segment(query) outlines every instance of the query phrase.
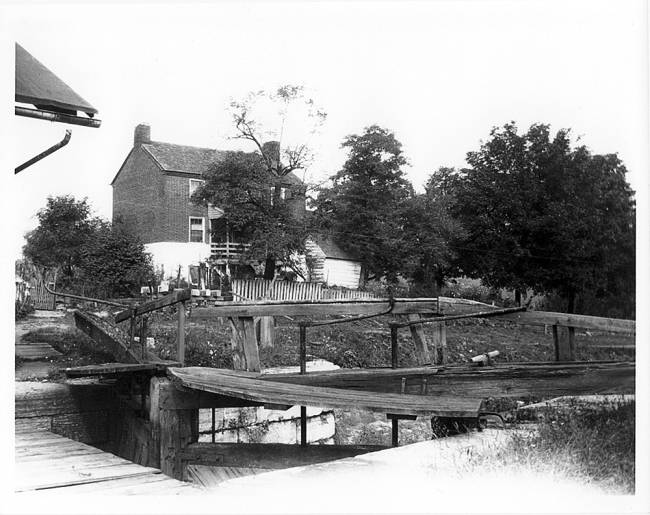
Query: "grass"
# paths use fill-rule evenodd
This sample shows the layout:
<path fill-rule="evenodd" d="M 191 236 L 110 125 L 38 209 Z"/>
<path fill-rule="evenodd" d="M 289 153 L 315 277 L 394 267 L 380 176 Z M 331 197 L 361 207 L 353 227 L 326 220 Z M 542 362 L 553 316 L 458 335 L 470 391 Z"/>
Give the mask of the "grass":
<path fill-rule="evenodd" d="M 621 402 L 617 405 L 587 408 L 579 403 L 567 409 L 548 412 L 535 431 L 515 434 L 506 446 L 498 450 L 495 455 L 472 457 L 470 467 L 493 470 L 514 469 L 563 475 L 587 484 L 591 483 L 610 493 L 621 494 L 633 494 L 635 477 L 635 402 Z"/>

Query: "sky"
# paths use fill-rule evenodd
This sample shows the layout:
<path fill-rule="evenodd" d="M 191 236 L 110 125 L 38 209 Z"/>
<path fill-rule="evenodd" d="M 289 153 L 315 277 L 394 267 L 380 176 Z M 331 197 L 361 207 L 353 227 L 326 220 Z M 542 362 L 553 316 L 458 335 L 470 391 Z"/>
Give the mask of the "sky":
<path fill-rule="evenodd" d="M 99 110 L 102 126 L 98 129 L 53 124 L 9 115 L 8 132 L 13 152 L 7 164 L 14 167 L 62 139 L 67 127 L 73 130 L 69 145 L 11 179 L 13 234 L 8 242 L 13 253 L 19 254 L 25 232 L 36 226 L 35 212 L 45 205 L 46 196 L 66 194 L 88 198 L 97 215 L 111 218 L 111 181 L 131 148 L 135 124 L 149 123 L 153 140 L 223 149 L 244 148 L 240 142 L 229 139 L 234 130 L 226 106 L 251 90 L 270 89 L 286 83 L 303 85 L 329 116 L 320 133 L 309 140 L 317 156 L 305 176 L 318 182 L 339 170 L 347 155 L 340 146 L 345 137 L 375 123 L 394 131 L 410 163 L 405 172 L 417 188 L 421 188 L 430 173 L 441 166 L 464 166 L 466 152 L 477 149 L 493 127 L 514 120 L 522 130 L 534 122 L 550 123 L 552 129 L 567 128 L 595 153 L 617 152 L 630 171 L 629 180 L 636 189 L 642 179 L 647 139 L 647 52 L 645 3 L 588 1 L 434 1 L 426 2 L 252 2 L 201 4 L 0 4 L 0 27 L 7 45 L 3 56 L 13 60 L 13 40 L 18 42 Z"/>

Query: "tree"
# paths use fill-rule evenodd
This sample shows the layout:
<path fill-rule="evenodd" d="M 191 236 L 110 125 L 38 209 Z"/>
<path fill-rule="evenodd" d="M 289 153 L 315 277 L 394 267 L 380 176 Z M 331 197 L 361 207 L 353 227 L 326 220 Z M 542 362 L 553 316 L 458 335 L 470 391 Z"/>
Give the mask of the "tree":
<path fill-rule="evenodd" d="M 273 90 L 252 92 L 243 99 L 231 102 L 230 109 L 235 130 L 234 138 L 251 142 L 254 147 L 254 154 L 229 153 L 223 161 L 214 164 L 207 173 L 204 188 L 198 190 L 194 197 L 196 202 L 212 203 L 224 210 L 229 224 L 246 233 L 252 245 L 252 257 L 265 260 L 265 279 L 273 279 L 278 259 L 288 264 L 293 253 L 303 251 L 306 234 L 302 229 L 304 225 L 304 186 L 296 181 L 293 172 L 306 169 L 313 157 L 308 141 L 321 126 L 327 116 L 305 92 L 302 86 L 286 85 Z M 290 190 L 294 200 L 288 203 L 284 202 L 283 191 Z M 237 172 L 230 170 L 231 165 Z"/>
<path fill-rule="evenodd" d="M 303 252 L 307 231 L 307 225 L 304 214 L 304 188 L 301 183 L 285 184 L 283 197 L 277 198 L 273 192 L 279 178 L 269 173 L 260 153 L 227 152 L 220 161 L 212 165 L 204 176 L 205 182 L 193 196 L 195 202 L 214 204 L 224 211 L 224 217 L 230 229 L 240 234 L 242 238 L 251 243 L 249 258 L 254 259 L 266 260 L 265 277 L 273 278 L 276 259 L 286 263 L 291 263 L 293 254 Z"/>
<path fill-rule="evenodd" d="M 144 250 L 143 244 L 120 224 L 113 225 L 96 217 L 91 217 L 91 208 L 86 198 L 80 201 L 68 196 L 48 197 L 46 207 L 38 211 L 39 226 L 28 234 L 23 252 L 35 265 L 47 268 L 62 268 L 64 281 L 58 286 L 76 292 L 88 292 L 101 297 L 129 295 L 142 284 L 147 284 L 153 273 L 150 256 Z"/>
<path fill-rule="evenodd" d="M 85 198 L 79 201 L 69 195 L 54 197 L 48 197 L 46 207 L 38 211 L 37 216 L 39 223 L 38 227 L 26 235 L 26 244 L 23 249 L 24 255 L 37 265 L 46 268 L 61 268 L 64 280 L 71 280 L 74 275 L 74 268 L 79 264 L 81 256 L 80 252 L 82 247 L 92 236 L 97 222 L 90 217 L 90 206 Z"/>
<path fill-rule="evenodd" d="M 405 254 L 402 211 L 406 200 L 413 196 L 413 189 L 401 168 L 408 162 L 403 154 L 401 144 L 392 132 L 375 125 L 366 128 L 363 134 L 347 136 L 341 147 L 349 149 L 348 159 L 341 170 L 331 178 L 331 186 L 322 188 L 315 202 L 316 210 L 315 215 L 320 231 L 332 236 L 341 247 L 363 263 L 364 280 L 384 277 L 390 282 L 395 282 L 402 267 Z"/>
<path fill-rule="evenodd" d="M 525 134 L 519 135 L 513 122 L 501 128 L 494 128 L 488 141 L 482 144 L 478 151 L 468 153 L 467 161 L 470 166 L 449 181 L 454 192 L 454 213 L 467 232 L 460 261 L 461 268 L 469 275 L 480 277 L 492 286 L 513 288 L 520 291 L 528 287 L 544 292 L 556 291 L 566 299 L 568 312 L 576 309 L 576 296 L 588 290 L 596 291 L 601 295 L 610 295 L 634 284 L 634 225 L 635 211 L 633 193 L 625 179 L 626 168 L 616 155 L 592 155 L 585 146 L 572 148 L 568 130 L 561 130 L 551 139 L 548 125 L 538 124 L 532 126 Z"/>
<path fill-rule="evenodd" d="M 454 270 L 457 254 L 454 248 L 454 243 L 461 241 L 464 236 L 464 231 L 459 221 L 452 216 L 453 194 L 444 184 L 456 172 L 449 168 L 441 168 L 429 178 L 423 194 L 416 195 L 406 201 L 403 208 L 404 251 L 406 256 L 403 274 L 411 280 L 411 293 L 420 296 L 437 296 L 446 279 Z"/>
<path fill-rule="evenodd" d="M 153 285 L 154 279 L 154 272 L 150 254 L 146 253 L 143 243 L 127 229 L 123 224 L 117 223 L 113 225 L 103 222 L 97 226 L 92 239 L 86 242 L 81 251 L 80 270 L 80 280 L 84 286 L 84 290 L 99 297 L 114 297 L 129 296 L 138 291 L 141 285 Z"/>

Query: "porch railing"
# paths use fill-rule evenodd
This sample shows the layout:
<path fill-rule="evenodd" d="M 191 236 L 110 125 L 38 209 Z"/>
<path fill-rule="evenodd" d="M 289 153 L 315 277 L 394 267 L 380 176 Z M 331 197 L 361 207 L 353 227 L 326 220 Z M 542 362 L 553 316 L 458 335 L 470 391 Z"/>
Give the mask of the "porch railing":
<path fill-rule="evenodd" d="M 251 245 L 247 243 L 219 242 L 213 242 L 211 245 L 211 255 L 218 259 L 240 259 L 250 247 Z"/>

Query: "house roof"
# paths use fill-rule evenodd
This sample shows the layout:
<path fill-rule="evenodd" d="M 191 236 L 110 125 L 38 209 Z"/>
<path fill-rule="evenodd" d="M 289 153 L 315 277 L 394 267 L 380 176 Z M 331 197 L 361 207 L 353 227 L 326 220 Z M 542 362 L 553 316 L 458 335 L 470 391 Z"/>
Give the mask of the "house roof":
<path fill-rule="evenodd" d="M 214 149 L 182 145 L 152 141 L 152 142 L 142 144 L 143 148 L 153 157 L 163 171 L 172 172 L 177 172 L 193 174 L 202 174 L 215 162 L 222 158 L 226 152 Z M 283 183 L 290 185 L 300 185 L 304 183 L 292 172 L 283 177 Z"/>
<path fill-rule="evenodd" d="M 15 81 L 15 98 L 16 102 L 32 104 L 39 108 L 57 111 L 75 112 L 80 111 L 91 117 L 99 112 L 64 82 L 16 42 Z"/>
<path fill-rule="evenodd" d="M 343 250 L 329 237 L 318 236 L 314 238 L 316 244 L 318 245 L 325 255 L 326 258 L 347 260 L 354 261 L 359 261 L 358 259 L 354 258 L 349 254 Z"/>
<path fill-rule="evenodd" d="M 142 146 L 154 159 L 163 171 L 176 172 L 195 174 L 201 174 L 208 169 L 210 165 L 221 158 L 225 152 L 213 149 L 158 142 L 144 143 Z"/>

